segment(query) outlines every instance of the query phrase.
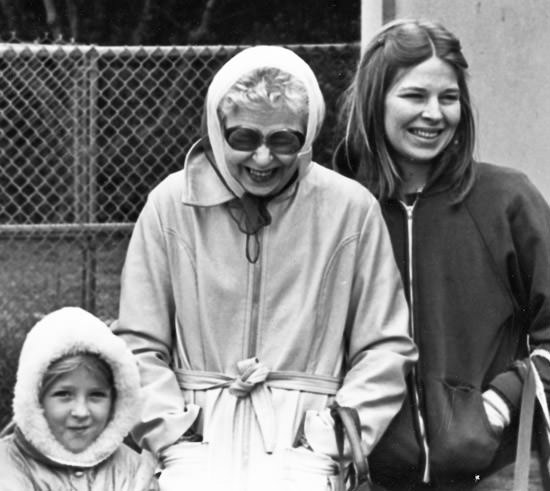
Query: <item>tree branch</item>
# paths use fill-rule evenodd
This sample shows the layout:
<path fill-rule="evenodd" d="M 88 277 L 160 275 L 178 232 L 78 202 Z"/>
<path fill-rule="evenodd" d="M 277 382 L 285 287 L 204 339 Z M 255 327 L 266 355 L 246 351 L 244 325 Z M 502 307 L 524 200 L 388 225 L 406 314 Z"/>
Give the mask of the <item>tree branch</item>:
<path fill-rule="evenodd" d="M 197 28 L 193 29 L 189 32 L 188 39 L 191 44 L 197 43 L 205 38 L 208 34 L 210 30 L 212 17 L 212 13 L 214 9 L 216 4 L 216 0 L 207 0 L 200 22 Z"/>

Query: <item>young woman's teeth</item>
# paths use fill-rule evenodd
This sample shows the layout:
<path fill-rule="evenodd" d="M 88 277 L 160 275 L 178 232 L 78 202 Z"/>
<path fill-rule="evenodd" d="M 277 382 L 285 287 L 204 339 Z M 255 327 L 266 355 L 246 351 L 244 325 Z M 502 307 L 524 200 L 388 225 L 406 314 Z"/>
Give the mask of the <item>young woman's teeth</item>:
<path fill-rule="evenodd" d="M 411 129 L 411 133 L 412 133 L 417 136 L 424 138 L 434 138 L 438 136 L 440 132 L 439 130 L 429 130 L 415 129 Z"/>
<path fill-rule="evenodd" d="M 273 169 L 265 170 L 260 170 L 249 168 L 248 169 L 249 175 L 250 175 L 252 179 L 260 181 L 267 180 L 273 175 L 274 171 Z"/>

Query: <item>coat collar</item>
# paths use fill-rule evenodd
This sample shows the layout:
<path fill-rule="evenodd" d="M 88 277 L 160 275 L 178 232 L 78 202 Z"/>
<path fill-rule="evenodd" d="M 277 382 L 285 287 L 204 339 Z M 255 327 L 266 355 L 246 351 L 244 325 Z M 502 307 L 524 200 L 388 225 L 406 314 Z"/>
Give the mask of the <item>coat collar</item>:
<path fill-rule="evenodd" d="M 215 206 L 229 202 L 236 198 L 235 194 L 224 183 L 214 168 L 212 163 L 208 159 L 204 151 L 205 140 L 201 139 L 193 144 L 186 157 L 183 172 L 183 185 L 181 195 L 181 200 L 183 204 L 194 206 L 207 207 Z M 309 172 L 312 162 L 311 163 L 310 153 L 297 158 L 305 159 L 299 164 L 299 174 L 297 180 L 283 192 L 272 201 L 279 201 L 289 199 L 295 192 L 301 178 Z"/>

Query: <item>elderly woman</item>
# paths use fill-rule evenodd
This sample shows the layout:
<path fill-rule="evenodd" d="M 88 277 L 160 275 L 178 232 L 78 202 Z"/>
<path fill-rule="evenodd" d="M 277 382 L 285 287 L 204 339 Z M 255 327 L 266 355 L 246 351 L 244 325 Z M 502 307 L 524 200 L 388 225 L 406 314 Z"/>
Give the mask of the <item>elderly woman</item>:
<path fill-rule="evenodd" d="M 214 77 L 206 97 L 204 137 L 190 149 L 183 170 L 172 174 L 152 191 L 136 225 L 124 267 L 117 333 L 127 341 L 139 360 L 146 405 L 133 437 L 159 457 L 162 468 L 160 489 L 293 490 L 341 489 L 332 422 L 328 409 L 334 401 L 358 410 L 365 450 L 372 448 L 400 407 L 405 393 L 405 376 L 416 357 L 416 348 L 407 334 L 408 311 L 386 228 L 376 200 L 364 187 L 311 161 L 311 150 L 324 118 L 324 101 L 315 77 L 308 65 L 291 51 L 277 47 L 254 47 L 237 54 Z"/>

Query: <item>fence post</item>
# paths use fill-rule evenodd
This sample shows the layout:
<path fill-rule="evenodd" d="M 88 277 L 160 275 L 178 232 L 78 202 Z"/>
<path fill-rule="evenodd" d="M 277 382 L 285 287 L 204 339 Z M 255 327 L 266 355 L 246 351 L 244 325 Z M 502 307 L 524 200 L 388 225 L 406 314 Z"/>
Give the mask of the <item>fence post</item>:
<path fill-rule="evenodd" d="M 87 206 L 86 194 L 87 186 L 87 166 L 86 162 L 87 154 L 85 129 L 86 129 L 87 96 L 86 87 L 86 74 L 87 64 L 85 55 L 78 53 L 83 56 L 75 56 L 75 76 L 72 101 L 73 105 L 72 136 L 73 172 L 74 214 L 73 221 L 77 226 L 86 222 Z M 75 241 L 81 246 L 82 250 L 81 293 L 80 304 L 83 308 L 87 308 L 87 294 L 86 279 L 88 275 L 86 256 L 86 236 L 85 232 L 76 236 Z"/>
<path fill-rule="evenodd" d="M 92 47 L 88 52 L 86 58 L 85 83 L 87 104 L 84 121 L 85 143 L 86 154 L 85 158 L 86 180 L 87 186 L 85 190 L 86 212 L 83 216 L 88 224 L 94 224 L 97 220 L 97 142 L 96 138 L 97 124 L 97 96 L 98 74 L 98 51 Z M 87 310 L 95 314 L 96 306 L 97 243 L 97 237 L 94 231 L 87 231 L 85 235 L 84 243 L 83 294 L 82 305 Z"/>

